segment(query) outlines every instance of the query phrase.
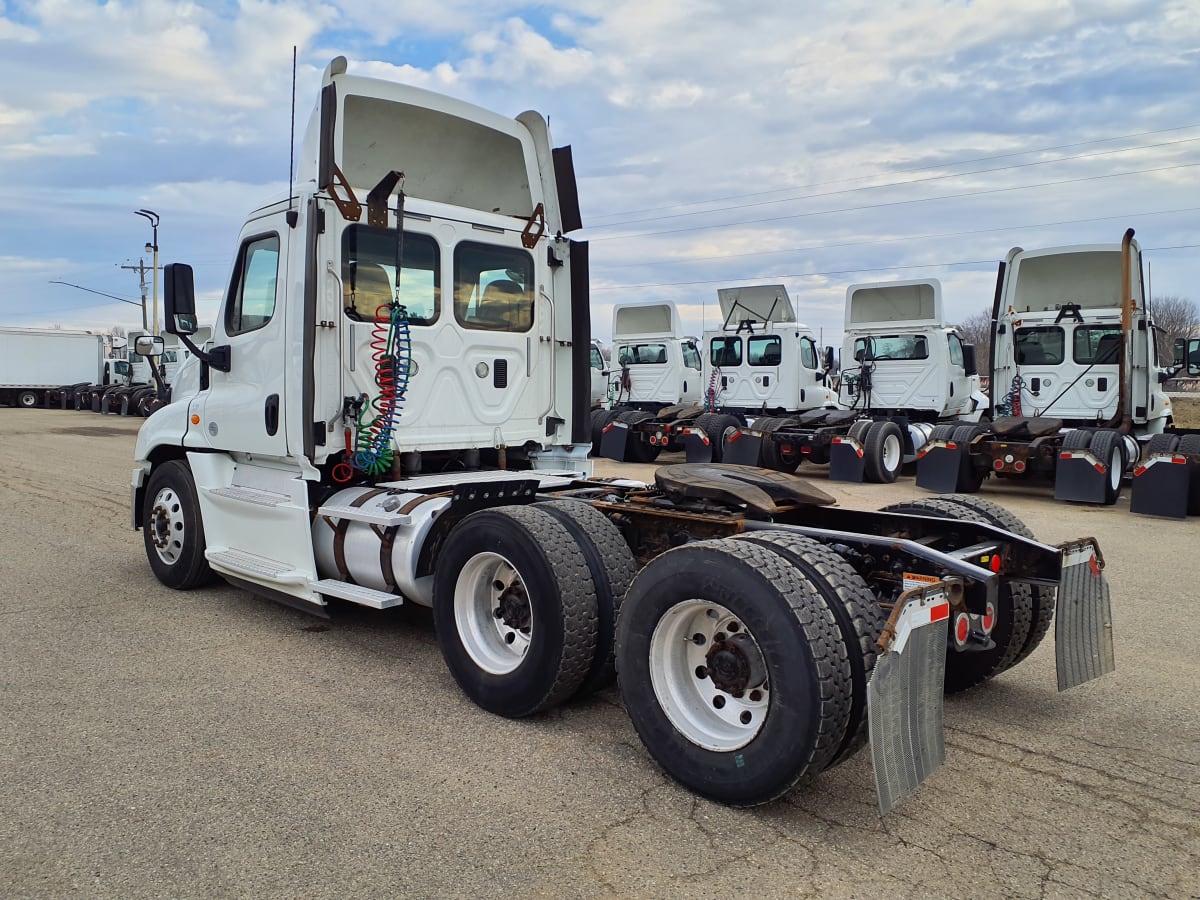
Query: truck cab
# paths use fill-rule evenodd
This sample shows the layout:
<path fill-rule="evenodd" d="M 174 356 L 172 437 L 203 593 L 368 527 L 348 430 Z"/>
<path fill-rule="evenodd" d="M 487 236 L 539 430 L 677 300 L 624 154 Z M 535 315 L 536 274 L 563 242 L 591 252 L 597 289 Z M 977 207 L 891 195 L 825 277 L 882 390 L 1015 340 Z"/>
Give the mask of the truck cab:
<path fill-rule="evenodd" d="M 1135 431 L 1144 434 L 1162 433 L 1170 418 L 1170 403 L 1159 376 L 1167 371 L 1157 366 L 1152 311 L 1145 296 L 1140 253 L 1136 240 L 1130 240 L 1133 276 L 1127 328 L 1123 323 L 1121 246 L 1114 245 L 1087 245 L 1028 251 L 1016 248 L 1007 255 L 1000 287 L 993 347 L 992 387 L 998 415 L 1052 417 L 1067 426 L 1095 426 L 1121 415 L 1128 415 Z M 1122 382 L 1121 365 L 1128 353 L 1127 384 Z"/>
<path fill-rule="evenodd" d="M 348 593 L 346 573 L 315 555 L 310 501 L 348 485 L 375 484 L 429 473 L 519 470 L 590 472 L 587 453 L 589 331 L 585 246 L 562 236 L 580 226 L 569 149 L 552 150 L 546 121 L 533 111 L 512 119 L 418 88 L 348 74 L 342 57 L 325 70 L 319 102 L 308 123 L 294 191 L 252 211 L 242 228 L 208 348 L 198 346 L 191 269 L 178 263 L 166 270 L 167 333 L 177 335 L 200 364 L 197 381 L 149 420 L 139 434 L 133 483 L 135 524 L 148 526 L 148 553 L 159 577 L 185 578 L 193 562 L 257 591 L 323 607 L 327 596 Z M 172 459 L 187 463 L 208 546 L 170 548 L 171 515 L 154 498 L 188 491 L 186 483 L 162 485 L 154 477 Z M 404 580 L 410 600 L 429 604 L 429 595 L 410 571 Z M 411 519 L 416 535 L 431 525 L 437 503 Z M 392 602 L 368 596 L 367 605 Z"/>
<path fill-rule="evenodd" d="M 964 343 L 956 331 L 945 324 L 940 282 L 935 279 L 850 285 L 847 291 L 839 400 L 849 408 L 889 413 L 902 413 L 913 419 L 932 421 L 945 418 L 978 419 L 988 400 L 981 394 L 973 347 Z"/>
<path fill-rule="evenodd" d="M 757 285 L 717 290 L 723 326 L 705 332 L 704 380 L 711 405 L 734 414 L 751 417 L 757 413 L 788 413 L 838 405 L 836 395 L 826 382 L 828 355 L 819 352 L 816 336 L 810 328 L 798 322 L 785 285 Z"/>
<path fill-rule="evenodd" d="M 677 309 L 670 303 L 618 304 L 613 311 L 612 379 L 616 382 L 616 402 L 620 405 L 655 411 L 674 404 L 699 402 L 701 397 L 701 361 L 695 338 L 685 336 Z"/>

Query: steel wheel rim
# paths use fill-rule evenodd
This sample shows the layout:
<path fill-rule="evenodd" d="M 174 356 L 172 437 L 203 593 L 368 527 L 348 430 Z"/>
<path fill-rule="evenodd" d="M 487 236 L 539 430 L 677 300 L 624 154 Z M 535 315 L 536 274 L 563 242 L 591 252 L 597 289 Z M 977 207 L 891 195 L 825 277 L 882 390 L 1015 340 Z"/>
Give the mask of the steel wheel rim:
<path fill-rule="evenodd" d="M 460 571 L 454 590 L 454 612 L 456 627 L 464 648 L 475 664 L 490 675 L 505 675 L 511 673 L 521 665 L 528 651 L 532 637 L 533 617 L 528 590 L 520 574 L 509 560 L 497 553 L 483 552 L 472 557 Z"/>
<path fill-rule="evenodd" d="M 769 683 L 765 680 L 765 666 L 757 643 L 738 617 L 723 606 L 698 599 L 689 599 L 673 605 L 657 623 L 650 640 L 649 659 L 652 686 L 661 709 L 678 732 L 693 744 L 712 751 L 728 752 L 742 748 L 755 739 L 765 723 L 770 705 Z M 710 656 L 716 648 L 726 644 L 734 636 L 744 637 L 743 645 L 758 657 L 749 666 L 754 671 L 741 691 L 722 689 Z"/>
<path fill-rule="evenodd" d="M 182 500 L 175 489 L 171 487 L 163 487 L 155 497 L 147 527 L 155 550 L 162 563 L 173 565 L 178 561 L 183 550 L 186 533 Z"/>
<path fill-rule="evenodd" d="M 885 470 L 890 472 L 898 469 L 900 465 L 902 454 L 902 450 L 900 438 L 894 434 L 888 434 L 884 439 L 882 451 L 882 460 Z"/>

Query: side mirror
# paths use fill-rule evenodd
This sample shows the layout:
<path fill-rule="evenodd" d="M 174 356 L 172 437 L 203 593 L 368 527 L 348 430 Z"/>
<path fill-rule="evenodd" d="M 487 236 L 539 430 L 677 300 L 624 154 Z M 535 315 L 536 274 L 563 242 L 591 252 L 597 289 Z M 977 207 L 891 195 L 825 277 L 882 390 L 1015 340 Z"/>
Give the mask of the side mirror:
<path fill-rule="evenodd" d="M 1173 365 L 1176 369 L 1184 366 L 1186 355 L 1186 338 L 1179 337 L 1174 340 L 1173 355 Z"/>
<path fill-rule="evenodd" d="M 827 346 L 823 348 L 822 359 L 822 369 L 828 373 L 833 371 L 834 365 L 834 348 L 831 346 Z"/>
<path fill-rule="evenodd" d="M 162 354 L 165 346 L 164 340 L 161 336 L 151 335 L 141 335 L 136 338 L 134 345 L 134 351 L 137 355 L 145 357 L 154 357 Z"/>
<path fill-rule="evenodd" d="M 1200 375 L 1200 339 L 1192 339 L 1187 341 L 1187 373 L 1191 376 Z"/>
<path fill-rule="evenodd" d="M 189 265 L 177 263 L 164 266 L 165 290 L 164 300 L 165 314 L 165 329 L 169 334 L 188 335 L 196 333 L 198 327 L 196 317 L 193 272 Z"/>
<path fill-rule="evenodd" d="M 962 344 L 964 375 L 970 376 L 978 374 L 975 346 L 972 344 Z"/>

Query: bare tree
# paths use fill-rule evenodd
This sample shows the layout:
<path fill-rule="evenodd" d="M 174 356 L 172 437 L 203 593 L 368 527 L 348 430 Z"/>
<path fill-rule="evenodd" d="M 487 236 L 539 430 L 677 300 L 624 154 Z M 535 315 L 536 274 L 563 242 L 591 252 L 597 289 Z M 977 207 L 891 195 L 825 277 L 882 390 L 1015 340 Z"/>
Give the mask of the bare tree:
<path fill-rule="evenodd" d="M 964 342 L 975 346 L 977 364 L 982 374 L 986 375 L 988 357 L 991 341 L 991 316 L 990 309 L 985 309 L 968 317 L 955 326 Z"/>
<path fill-rule="evenodd" d="M 1157 329 L 1156 334 L 1158 356 L 1160 365 L 1170 365 L 1173 359 L 1173 346 L 1176 338 L 1188 338 L 1200 335 L 1200 312 L 1195 303 L 1186 298 L 1175 295 L 1153 297 L 1151 309 Z"/>

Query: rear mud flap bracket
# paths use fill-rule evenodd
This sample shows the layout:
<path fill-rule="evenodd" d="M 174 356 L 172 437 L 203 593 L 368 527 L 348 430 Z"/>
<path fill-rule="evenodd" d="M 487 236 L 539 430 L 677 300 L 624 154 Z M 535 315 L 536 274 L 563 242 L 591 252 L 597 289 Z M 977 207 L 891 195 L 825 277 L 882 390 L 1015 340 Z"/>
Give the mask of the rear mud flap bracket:
<path fill-rule="evenodd" d="M 1058 689 L 1063 691 L 1115 670 L 1111 607 L 1109 587 L 1102 571 L 1103 562 L 1091 541 L 1083 541 L 1063 547 L 1063 563 L 1055 619 L 1055 637 Z"/>
<path fill-rule="evenodd" d="M 884 815 L 919 786 L 946 760 L 943 724 L 943 703 L 949 615 L 949 604 L 945 591 L 940 586 L 906 593 L 898 604 L 899 614 L 895 617 L 894 636 L 887 650 L 881 653 L 867 687 L 869 738 L 880 812 Z"/>

